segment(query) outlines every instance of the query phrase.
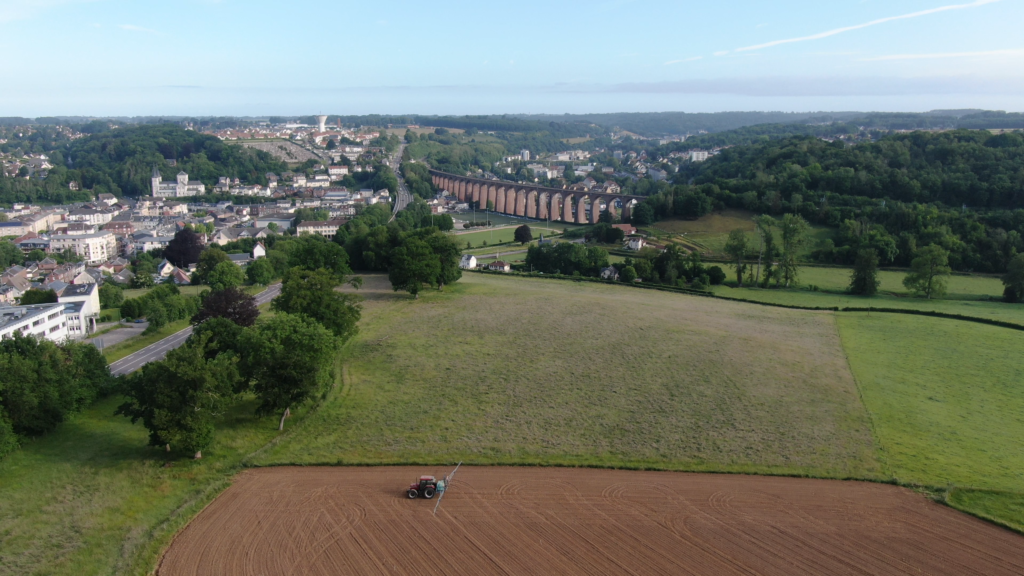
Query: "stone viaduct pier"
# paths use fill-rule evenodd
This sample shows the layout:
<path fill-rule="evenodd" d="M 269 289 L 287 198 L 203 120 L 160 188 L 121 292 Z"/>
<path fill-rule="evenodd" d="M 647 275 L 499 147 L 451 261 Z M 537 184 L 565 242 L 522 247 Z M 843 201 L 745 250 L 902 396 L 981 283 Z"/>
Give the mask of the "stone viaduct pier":
<path fill-rule="evenodd" d="M 627 222 L 634 204 L 642 200 L 642 196 L 552 188 L 504 181 L 473 178 L 430 170 L 433 184 L 456 195 L 460 201 L 475 203 L 479 209 L 485 209 L 489 202 L 495 212 L 537 219 L 582 224 L 598 223 L 601 211 L 607 211 Z"/>

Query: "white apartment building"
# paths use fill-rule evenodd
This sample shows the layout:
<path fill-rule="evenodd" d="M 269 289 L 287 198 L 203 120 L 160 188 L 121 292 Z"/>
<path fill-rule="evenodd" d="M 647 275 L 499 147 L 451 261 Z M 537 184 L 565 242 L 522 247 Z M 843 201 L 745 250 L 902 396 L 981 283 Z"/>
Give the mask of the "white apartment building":
<path fill-rule="evenodd" d="M 689 160 L 692 162 L 702 162 L 707 160 L 709 156 L 709 152 L 701 150 L 691 150 L 689 153 Z"/>
<path fill-rule="evenodd" d="M 336 235 L 339 228 L 348 221 L 345 219 L 335 219 L 337 220 L 319 221 L 303 221 L 296 227 L 297 235 L 310 234 L 317 234 L 325 237 L 331 239 Z"/>
<path fill-rule="evenodd" d="M 87 265 L 97 265 L 117 256 L 116 249 L 117 244 L 115 236 L 110 231 L 102 231 L 92 234 L 60 235 L 53 235 L 50 241 L 51 251 L 60 252 L 70 248 L 78 255 L 82 257 Z"/>
<path fill-rule="evenodd" d="M 26 336 L 30 335 L 56 342 L 62 342 L 68 339 L 69 334 L 65 312 L 65 304 L 59 303 L 52 303 L 24 306 L 0 306 L 0 339 L 13 338 L 16 332 Z"/>
<path fill-rule="evenodd" d="M 110 210 L 98 210 L 90 208 L 79 208 L 68 213 L 66 217 L 66 221 L 71 222 L 76 222 L 94 225 L 95 226 L 101 226 L 111 221 L 117 212 Z"/>
<path fill-rule="evenodd" d="M 530 151 L 526 149 L 524 149 L 520 151 L 520 159 L 527 162 L 530 161 L 531 157 Z"/>

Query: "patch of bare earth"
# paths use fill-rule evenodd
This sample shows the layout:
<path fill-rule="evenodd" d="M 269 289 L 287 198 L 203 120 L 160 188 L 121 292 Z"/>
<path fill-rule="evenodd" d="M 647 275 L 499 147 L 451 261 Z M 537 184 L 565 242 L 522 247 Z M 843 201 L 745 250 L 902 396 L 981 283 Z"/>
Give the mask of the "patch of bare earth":
<path fill-rule="evenodd" d="M 159 567 L 159 576 L 282 574 L 308 575 L 361 574 L 673 574 L 730 575 L 870 574 L 1005 575 L 1024 573 L 1023 537 L 936 504 L 906 489 L 879 484 L 808 479 L 556 468 L 462 468 L 434 516 L 434 501 L 407 500 L 403 488 L 422 473 L 444 474 L 445 470 L 404 467 L 356 468 L 282 468 L 248 470 L 176 538 Z"/>

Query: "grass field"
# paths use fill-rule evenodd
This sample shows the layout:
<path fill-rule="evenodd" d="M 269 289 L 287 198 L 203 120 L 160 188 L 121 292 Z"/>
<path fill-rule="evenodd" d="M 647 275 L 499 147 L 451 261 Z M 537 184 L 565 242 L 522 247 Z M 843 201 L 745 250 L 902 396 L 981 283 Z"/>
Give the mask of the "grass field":
<path fill-rule="evenodd" d="M 756 248 L 758 240 L 753 219 L 755 213 L 747 211 L 730 209 L 719 212 L 714 212 L 696 220 L 671 219 L 657 222 L 649 227 L 655 231 L 680 236 L 685 239 L 705 248 L 712 256 L 725 256 L 724 248 L 730 232 L 735 229 L 745 230 L 752 246 Z M 800 258 L 806 259 L 822 240 L 834 237 L 835 230 L 827 227 L 812 225 L 803 248 L 799 253 Z M 781 242 L 781 238 L 776 232 L 776 239 Z"/>
<path fill-rule="evenodd" d="M 358 339 L 349 346 L 346 358 L 346 388 L 286 439 L 255 461 L 260 464 L 448 462 L 458 460 L 480 464 L 515 463 L 655 467 L 675 469 L 753 471 L 834 476 L 877 477 L 879 470 L 867 425 L 830 316 L 608 286 L 466 274 L 458 285 L 414 299 L 393 293 L 381 277 L 367 277 L 367 292 L 379 291 L 380 299 L 367 301 Z"/>
<path fill-rule="evenodd" d="M 158 556 L 174 534 L 231 482 L 243 459 L 278 436 L 276 418 L 254 419 L 254 399 L 234 405 L 219 424 L 216 437 L 199 462 L 169 456 L 159 449 L 146 447 L 147 433 L 141 424 L 132 426 L 127 418 L 112 416 L 120 399 L 102 400 L 46 436 L 29 441 L 0 463 L 0 575 L 55 575 L 148 574 L 154 569 Z M 292 420 L 299 420 L 304 410 Z"/>
<path fill-rule="evenodd" d="M 1010 492 L 1004 493 L 962 491 L 951 499 L 953 504 L 1016 522 L 1019 529 L 1024 529 L 1021 501 L 1024 497 L 1024 452 L 1020 440 L 1024 435 L 1024 395 L 1020 394 L 1024 376 L 1024 332 L 960 321 L 884 314 L 848 313 L 837 316 L 842 340 L 879 442 L 886 472 L 901 481 L 939 487 L 948 486 Z"/>
<path fill-rule="evenodd" d="M 946 278 L 948 290 L 945 299 L 960 299 L 971 300 L 997 298 L 1002 296 L 1004 286 L 998 277 L 990 276 L 974 276 L 952 275 Z M 806 266 L 799 269 L 798 284 L 802 286 L 814 285 L 825 291 L 845 292 L 849 287 L 852 270 L 848 268 L 830 267 L 814 267 Z M 912 295 L 903 285 L 902 282 L 907 272 L 881 270 L 878 275 L 881 281 L 879 292 L 900 295 Z"/>
<path fill-rule="evenodd" d="M 178 287 L 181 295 L 188 296 L 198 296 L 202 290 L 209 290 L 208 286 L 202 285 L 184 285 Z M 128 289 L 124 290 L 124 299 L 139 297 L 149 292 L 152 288 L 145 288 L 141 289 Z"/>
<path fill-rule="evenodd" d="M 1024 304 L 1008 304 L 996 301 L 981 301 L 964 298 L 959 300 L 943 299 L 931 299 L 882 295 L 868 297 L 845 294 L 809 291 L 805 289 L 768 289 L 734 288 L 722 285 L 712 287 L 715 294 L 724 297 L 795 306 L 822 307 L 861 307 L 894 308 L 935 311 L 1024 324 Z"/>
<path fill-rule="evenodd" d="M 462 249 L 466 247 L 467 241 L 474 248 L 483 247 L 485 242 L 489 245 L 514 241 L 514 237 L 515 227 L 510 226 L 502 228 L 494 228 L 477 231 L 456 233 L 453 238 Z M 531 225 L 531 232 L 536 240 L 542 234 L 547 235 L 548 231 L 542 227 L 536 227 Z M 552 231 L 560 235 L 563 228 L 552 226 Z"/>

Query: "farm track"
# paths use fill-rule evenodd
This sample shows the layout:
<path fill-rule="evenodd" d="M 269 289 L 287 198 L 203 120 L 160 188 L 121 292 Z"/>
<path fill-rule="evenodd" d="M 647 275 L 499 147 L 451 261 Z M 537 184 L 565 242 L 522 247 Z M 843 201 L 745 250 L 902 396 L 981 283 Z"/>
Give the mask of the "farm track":
<path fill-rule="evenodd" d="M 441 476 L 448 470 L 405 467 L 348 468 L 286 467 L 247 470 L 175 539 L 159 566 L 159 576 L 294 574 L 692 574 L 1024 574 L 1024 538 L 935 503 L 906 489 L 880 484 L 789 478 L 579 469 L 462 467 L 436 517 L 431 514 L 435 502 L 405 499 L 403 488 L 425 471 Z"/>

